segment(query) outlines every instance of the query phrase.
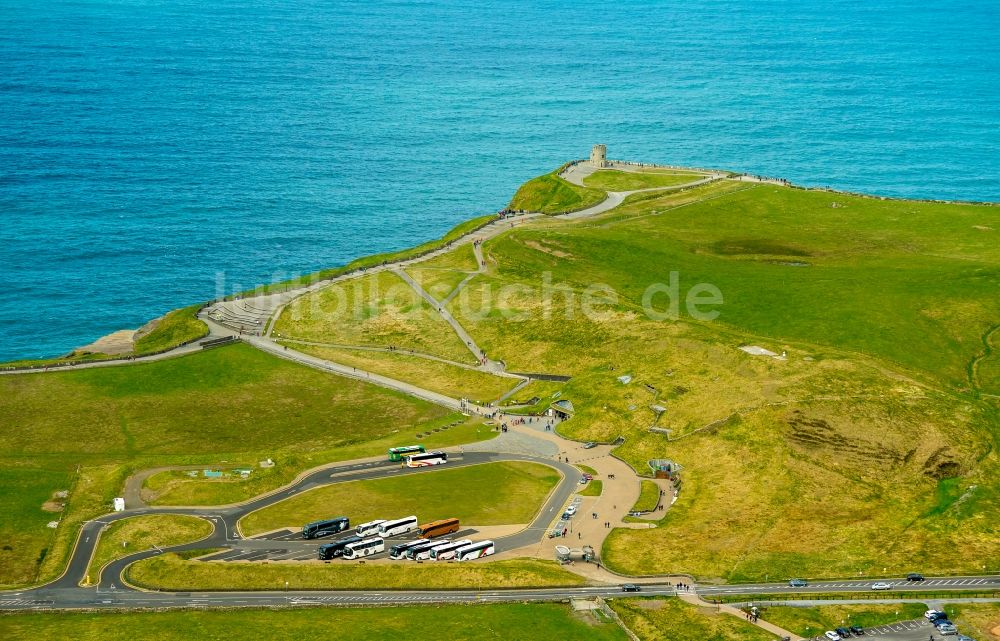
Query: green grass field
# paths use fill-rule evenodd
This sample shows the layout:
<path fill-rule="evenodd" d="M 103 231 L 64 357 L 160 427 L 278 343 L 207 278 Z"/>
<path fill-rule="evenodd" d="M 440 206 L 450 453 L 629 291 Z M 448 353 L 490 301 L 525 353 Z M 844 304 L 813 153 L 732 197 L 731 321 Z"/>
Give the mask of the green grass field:
<path fill-rule="evenodd" d="M 649 598 L 634 599 L 615 599 L 610 606 L 622 619 L 626 626 L 640 638 L 652 640 L 667 639 L 671 641 L 774 641 L 777 637 L 736 617 L 718 612 L 713 608 L 700 608 L 677 599 Z"/>
<path fill-rule="evenodd" d="M 417 356 L 410 356 L 401 351 L 384 352 L 344 349 L 281 341 L 290 348 L 334 362 L 372 372 L 413 384 L 455 398 L 465 398 L 482 402 L 493 402 L 519 383 L 519 379 L 500 376 Z"/>
<path fill-rule="evenodd" d="M 660 487 L 655 482 L 648 480 L 642 480 L 640 495 L 633 507 L 634 511 L 650 512 L 656 509 L 659 502 Z"/>
<path fill-rule="evenodd" d="M 588 176 L 582 181 L 585 186 L 605 191 L 628 191 L 660 187 L 669 187 L 688 183 L 705 178 L 704 174 L 685 172 L 633 172 L 614 170 L 599 170 Z"/>
<path fill-rule="evenodd" d="M 565 587 L 583 585 L 584 579 L 561 568 L 556 562 L 533 559 L 516 559 L 500 561 L 422 564 L 401 562 L 381 563 L 357 563 L 342 561 L 327 563 L 302 562 L 286 563 L 220 562 L 185 560 L 174 554 L 165 554 L 136 562 L 125 571 L 129 583 L 145 588 L 175 591 L 232 589 L 237 590 L 267 590 L 284 589 L 286 581 L 290 590 L 311 589 L 367 590 L 372 589 L 500 589 L 504 588 Z"/>
<path fill-rule="evenodd" d="M 949 604 L 944 607 L 953 622 L 958 626 L 961 632 L 980 641 L 1000 641 L 1000 604 L 994 603 L 971 603 L 967 604 Z"/>
<path fill-rule="evenodd" d="M 866 628 L 901 621 L 921 618 L 928 607 L 921 603 L 836 605 L 813 607 L 767 607 L 761 611 L 761 618 L 796 634 L 806 637 L 817 636 L 828 630 L 856 625 Z"/>
<path fill-rule="evenodd" d="M 509 205 L 511 209 L 548 214 L 557 214 L 581 210 L 601 202 L 607 197 L 604 190 L 577 186 L 565 181 L 554 173 L 550 173 L 535 178 L 527 182 L 518 189 Z"/>
<path fill-rule="evenodd" d="M 426 291 L 437 300 L 443 300 L 463 281 L 470 275 L 466 272 L 453 270 L 414 267 L 406 269 L 406 273 Z"/>
<path fill-rule="evenodd" d="M 415 513 L 422 522 L 457 516 L 464 524 L 483 526 L 528 523 L 540 508 L 544 499 L 559 480 L 559 473 L 550 467 L 534 463 L 504 462 L 402 474 L 391 478 L 350 482 L 317 488 L 248 515 L 240 520 L 240 529 L 248 536 L 285 527 L 298 527 L 310 521 L 345 514 L 356 524 L 379 518 L 396 518 Z"/>
<path fill-rule="evenodd" d="M 101 533 L 87 572 L 88 579 L 94 583 L 98 582 L 102 567 L 112 561 L 134 553 L 146 550 L 155 545 L 162 548 L 196 541 L 211 534 L 214 528 L 209 521 L 196 517 L 184 515 L 146 515 L 119 520 L 106 527 Z"/>
<path fill-rule="evenodd" d="M 588 482 L 584 488 L 577 493 L 581 496 L 601 496 L 603 489 L 603 481 L 594 479 Z"/>
<path fill-rule="evenodd" d="M 11 641 L 31 639 L 74 639 L 78 641 L 190 641 L 194 639 L 230 639 L 237 637 L 242 641 L 299 641 L 317 636 L 317 631 L 335 630 L 336 634 L 349 638 L 412 638 L 417 630 L 445 630 L 449 639 L 533 641 L 541 638 L 568 641 L 625 641 L 627 637 L 616 624 L 598 621 L 591 616 L 573 613 L 566 604 L 493 604 L 479 605 L 396 606 L 391 608 L 323 608 L 271 610 L 254 609 L 112 613 L 100 612 L 24 613 L 0 616 L 0 636 Z"/>
<path fill-rule="evenodd" d="M 0 423 L 14 428 L 0 431 L 0 488 L 0 505 L 6 517 L 0 522 L 0 586 L 20 585 L 58 575 L 81 519 L 110 511 L 111 499 L 119 494 L 129 470 L 166 464 L 213 463 L 231 459 L 254 463 L 270 455 L 282 469 L 299 470 L 326 462 L 311 457 L 334 448 L 390 436 L 403 430 L 408 442 L 423 424 L 456 416 L 440 407 L 359 382 L 345 380 L 263 354 L 242 344 L 153 363 L 84 370 L 0 377 Z M 45 527 L 49 521 L 62 521 L 55 530 Z M 54 495 L 67 490 L 66 499 Z"/>
<path fill-rule="evenodd" d="M 881 200 L 769 186 L 756 186 L 670 210 L 674 204 L 693 197 L 692 193 L 634 200 L 606 215 L 608 222 L 599 225 L 588 221 L 536 231 L 528 226 L 487 243 L 486 252 L 496 260 L 499 279 L 538 284 L 540 273 L 551 272 L 553 281 L 580 290 L 595 282 L 607 283 L 627 302 L 637 306 L 650 283 L 668 283 L 668 271 L 678 271 L 681 290 L 703 282 L 718 286 L 725 298 L 717 324 L 752 334 L 815 344 L 876 356 L 887 363 L 918 372 L 956 388 L 967 387 L 966 366 L 982 348 L 981 335 L 1000 320 L 1000 298 L 981 295 L 1000 284 L 1000 243 L 981 227 L 1000 225 L 1000 211 L 996 207 Z M 929 292 L 928 282 L 947 282 L 948 287 Z M 983 381 L 984 392 L 996 388 L 1000 381 Z M 553 251 L 538 251 L 540 242 Z M 706 187 L 692 192 L 712 193 Z"/>
<path fill-rule="evenodd" d="M 193 478 L 183 471 L 166 471 L 150 476 L 143 485 L 143 498 L 148 504 L 185 506 L 222 505 L 245 501 L 292 481 L 298 473 L 315 466 L 317 460 L 326 463 L 385 455 L 389 447 L 419 442 L 429 449 L 442 448 L 487 440 L 498 435 L 478 419 L 472 418 L 453 426 L 456 419 L 450 415 L 444 419 L 420 424 L 421 436 L 396 430 L 391 435 L 363 442 L 311 453 L 308 457 L 294 457 L 283 460 L 281 466 L 255 469 L 247 480 L 234 475 L 219 479 L 197 476 Z M 254 466 L 254 462 L 249 460 L 240 465 L 224 466 L 228 469 Z"/>
<path fill-rule="evenodd" d="M 1000 298 L 983 295 L 1000 282 L 1000 247 L 983 227 L 996 227 L 1000 211 L 993 207 L 884 200 L 721 181 L 681 192 L 635 195 L 610 213 L 580 221 L 547 220 L 521 226 L 484 244 L 492 269 L 472 282 L 448 307 L 490 355 L 504 359 L 512 371 L 550 371 L 574 376 L 561 390 L 577 413 L 558 430 L 577 440 L 627 439 L 617 453 L 640 471 L 650 458 L 672 458 L 685 466 L 680 498 L 656 530 L 614 531 L 603 552 L 609 567 L 631 573 L 682 571 L 732 580 L 762 579 L 765 574 L 841 576 L 888 566 L 905 572 L 916 558 L 943 572 L 976 569 L 975 559 L 1000 555 L 995 536 L 982 516 L 1000 509 L 1000 414 L 971 395 L 966 366 L 983 350 L 982 334 L 1000 319 Z M 700 282 L 716 285 L 724 297 L 715 321 L 692 319 L 686 308 L 687 292 Z M 650 284 L 671 285 L 671 271 L 677 271 L 677 288 L 651 299 L 656 311 L 668 312 L 671 298 L 679 301 L 677 319 L 649 317 L 642 301 Z M 749 356 L 736 348 L 747 343 L 789 353 L 786 360 Z M 616 291 L 617 300 L 590 299 L 591 310 L 585 314 L 584 295 L 597 282 Z M 667 408 L 657 426 L 671 430 L 670 437 L 649 432 L 653 403 Z M 988 361 L 978 369 L 984 394 L 996 386 Z M 627 386 L 616 379 L 623 373 L 634 378 Z M 928 282 L 949 283 L 930 292 Z M 651 553 L 669 545 L 670 556 Z M 836 521 L 836 533 L 822 524 Z"/>
<path fill-rule="evenodd" d="M 275 324 L 274 338 L 290 338 L 334 344 L 385 347 L 392 346 L 404 349 L 412 349 L 463 362 L 475 363 L 475 359 L 451 328 L 430 305 L 396 274 L 381 272 L 330 286 L 298 298 L 287 307 Z"/>

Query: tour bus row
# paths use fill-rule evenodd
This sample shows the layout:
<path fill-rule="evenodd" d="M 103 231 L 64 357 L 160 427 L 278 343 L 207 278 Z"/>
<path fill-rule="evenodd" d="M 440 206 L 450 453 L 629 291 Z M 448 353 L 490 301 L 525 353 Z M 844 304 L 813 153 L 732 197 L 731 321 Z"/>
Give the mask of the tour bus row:
<path fill-rule="evenodd" d="M 453 541 L 449 539 L 442 539 L 431 541 L 420 539 L 391 546 L 389 555 L 391 559 L 432 560 L 455 560 L 459 561 L 472 560 L 495 554 L 495 546 L 493 541 L 474 542 L 468 539 Z M 320 546 L 317 557 L 321 560 L 328 560 L 340 557 L 349 560 L 363 558 L 384 552 L 386 548 L 384 539 L 379 537 L 364 538 L 355 535 L 350 537 Z"/>
<path fill-rule="evenodd" d="M 420 524 L 416 516 L 411 516 L 390 520 L 379 519 L 360 524 L 354 529 L 357 536 L 363 537 L 376 536 L 384 538 L 403 535 L 414 532 L 421 538 L 430 538 L 456 532 L 459 528 L 459 520 L 455 518 L 446 519 Z M 305 525 L 302 530 L 303 539 L 313 539 L 340 533 L 350 529 L 350 520 L 346 517 L 336 517 L 336 518 L 312 522 Z"/>

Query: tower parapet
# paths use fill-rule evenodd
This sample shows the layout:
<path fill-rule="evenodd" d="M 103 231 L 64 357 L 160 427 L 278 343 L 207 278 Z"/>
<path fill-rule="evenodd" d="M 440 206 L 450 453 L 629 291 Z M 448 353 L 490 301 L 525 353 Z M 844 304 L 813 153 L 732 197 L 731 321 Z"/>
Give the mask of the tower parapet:
<path fill-rule="evenodd" d="M 609 166 L 606 156 L 606 145 L 602 144 L 597 144 L 592 147 L 590 158 L 590 163 L 593 167 L 600 168 L 605 168 Z"/>

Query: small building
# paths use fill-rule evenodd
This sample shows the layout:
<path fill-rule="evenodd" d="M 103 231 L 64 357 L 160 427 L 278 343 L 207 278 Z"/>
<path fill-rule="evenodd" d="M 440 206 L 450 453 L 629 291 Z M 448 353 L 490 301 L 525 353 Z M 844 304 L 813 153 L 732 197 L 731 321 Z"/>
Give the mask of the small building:
<path fill-rule="evenodd" d="M 590 158 L 590 165 L 596 168 L 605 168 L 609 166 L 606 156 L 606 145 L 602 144 L 597 144 L 592 147 Z"/>
<path fill-rule="evenodd" d="M 575 409 L 571 401 L 567 399 L 560 399 L 551 404 L 550 409 L 559 420 L 568 420 L 575 413 Z"/>

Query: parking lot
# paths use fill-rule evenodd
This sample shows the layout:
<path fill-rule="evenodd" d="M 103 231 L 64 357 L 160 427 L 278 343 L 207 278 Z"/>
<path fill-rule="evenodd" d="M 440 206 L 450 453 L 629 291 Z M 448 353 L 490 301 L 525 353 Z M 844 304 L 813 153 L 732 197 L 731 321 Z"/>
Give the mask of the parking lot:
<path fill-rule="evenodd" d="M 284 529 L 264 534 L 257 537 L 234 542 L 234 547 L 200 559 L 204 561 L 294 561 L 317 560 L 318 549 L 321 545 L 332 542 L 350 533 L 346 532 L 340 535 L 310 540 L 304 540 L 299 530 Z M 393 544 L 416 539 L 416 533 L 386 538 L 386 551 L 366 558 L 371 559 L 388 558 L 388 550 Z M 451 540 L 470 538 L 479 533 L 477 529 L 465 528 L 449 536 Z"/>
<path fill-rule="evenodd" d="M 953 636 L 943 636 L 927 621 L 923 619 L 904 621 L 864 629 L 864 637 L 851 637 L 856 638 L 873 637 L 883 641 L 928 641 L 931 637 L 936 641 L 944 641 L 957 638 Z M 816 641 L 828 641 L 825 637 L 821 635 L 812 638 Z"/>

